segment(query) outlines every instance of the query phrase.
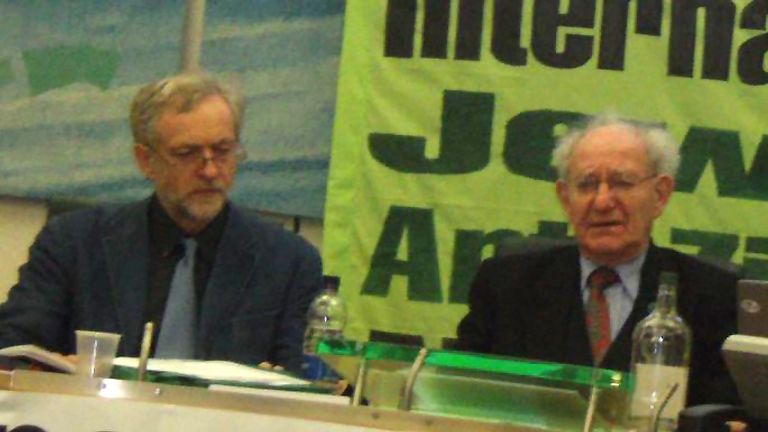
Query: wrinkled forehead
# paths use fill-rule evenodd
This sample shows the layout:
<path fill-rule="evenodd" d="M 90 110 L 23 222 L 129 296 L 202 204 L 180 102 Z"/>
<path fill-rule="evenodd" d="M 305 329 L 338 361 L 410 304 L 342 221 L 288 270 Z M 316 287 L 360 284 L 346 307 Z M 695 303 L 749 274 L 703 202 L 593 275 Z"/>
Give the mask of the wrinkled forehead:
<path fill-rule="evenodd" d="M 592 173 L 600 175 L 604 175 L 610 172 L 624 173 L 633 175 L 645 173 L 650 170 L 650 162 L 648 146 L 643 137 L 635 130 L 630 127 L 621 125 L 611 125 L 597 128 L 588 132 L 575 144 L 569 163 L 569 175 L 574 176 L 581 176 Z"/>

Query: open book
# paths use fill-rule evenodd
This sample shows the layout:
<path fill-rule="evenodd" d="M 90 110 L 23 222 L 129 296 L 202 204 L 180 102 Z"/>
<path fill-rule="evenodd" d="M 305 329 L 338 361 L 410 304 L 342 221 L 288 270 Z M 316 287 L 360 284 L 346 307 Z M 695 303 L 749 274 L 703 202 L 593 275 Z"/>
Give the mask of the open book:
<path fill-rule="evenodd" d="M 64 356 L 60 354 L 46 350 L 36 345 L 18 345 L 0 349 L 0 356 L 16 358 L 23 358 L 58 371 L 69 373 L 74 373 L 76 367 L 74 363 L 70 361 Z"/>

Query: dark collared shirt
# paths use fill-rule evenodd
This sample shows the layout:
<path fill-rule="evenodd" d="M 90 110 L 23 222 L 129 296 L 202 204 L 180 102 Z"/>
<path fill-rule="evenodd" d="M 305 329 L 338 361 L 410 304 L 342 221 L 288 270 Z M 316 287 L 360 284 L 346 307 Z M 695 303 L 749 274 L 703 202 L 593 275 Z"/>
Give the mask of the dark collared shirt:
<path fill-rule="evenodd" d="M 185 236 L 184 232 L 179 228 L 162 207 L 156 197 L 152 197 L 148 212 L 149 236 L 148 289 L 144 311 L 144 322 L 151 321 L 155 323 L 153 340 L 157 340 L 174 271 L 177 264 L 184 254 L 182 240 Z M 213 267 L 219 242 L 224 230 L 229 211 L 228 203 L 211 223 L 194 237 L 197 242 L 197 248 L 194 271 L 195 275 L 194 281 L 198 308 L 198 312 L 204 296 L 206 287 Z"/>

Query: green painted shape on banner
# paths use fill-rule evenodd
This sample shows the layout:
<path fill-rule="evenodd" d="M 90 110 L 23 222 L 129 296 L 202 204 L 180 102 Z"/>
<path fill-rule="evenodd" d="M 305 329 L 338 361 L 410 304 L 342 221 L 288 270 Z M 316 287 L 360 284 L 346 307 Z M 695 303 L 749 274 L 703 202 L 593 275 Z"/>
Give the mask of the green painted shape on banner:
<path fill-rule="evenodd" d="M 677 177 L 677 183 L 676 190 L 686 192 L 694 192 L 702 175 L 708 163 L 712 163 L 720 196 L 738 198 L 744 198 L 764 200 L 768 200 L 768 190 L 757 190 L 752 188 L 744 168 L 744 160 L 741 143 L 738 132 L 704 127 L 692 126 L 687 133 L 680 150 L 681 156 L 681 163 Z"/>
<path fill-rule="evenodd" d="M 490 93 L 479 93 L 460 91 L 444 91 L 443 96 L 442 125 L 440 136 L 440 151 L 437 159 L 428 159 L 425 153 L 426 138 L 393 134 L 373 133 L 369 134 L 369 148 L 372 156 L 381 163 L 396 171 L 406 173 L 461 174 L 478 171 L 484 168 L 489 162 L 494 103 L 494 95 Z"/>
<path fill-rule="evenodd" d="M 762 259 L 746 256 L 743 261 L 743 272 L 745 277 L 751 279 L 768 280 L 768 259 Z M 768 237 L 747 237 L 746 242 L 745 251 L 748 253 L 754 253 L 768 256 Z"/>
<path fill-rule="evenodd" d="M 503 241 L 507 239 L 518 239 L 523 237 L 521 232 L 513 230 L 503 229 L 487 233 L 477 230 L 456 230 L 453 254 L 453 265 L 449 290 L 449 303 L 458 304 L 466 304 L 472 279 L 481 262 L 483 249 L 490 245 L 496 247 Z"/>
<path fill-rule="evenodd" d="M 697 246 L 700 247 L 698 255 L 712 257 L 727 261 L 731 260 L 739 246 L 739 236 L 735 234 L 712 232 L 698 230 L 673 228 L 671 231 L 671 243 L 673 244 Z"/>
<path fill-rule="evenodd" d="M 12 69 L 11 60 L 0 60 L 0 87 L 4 86 L 11 83 L 14 79 L 14 74 Z"/>
<path fill-rule="evenodd" d="M 80 46 L 65 46 L 44 48 L 24 51 L 22 55 L 26 67 L 31 95 L 36 95 L 71 84 L 80 82 L 92 84 L 103 90 L 107 89 L 115 74 L 119 61 L 119 52 L 97 48 L 81 44 Z"/>
<path fill-rule="evenodd" d="M 557 180 L 557 172 L 551 165 L 551 157 L 556 141 L 554 130 L 556 126 L 571 123 L 581 118 L 583 114 L 567 111 L 538 110 L 520 113 L 509 120 L 506 127 L 506 138 L 503 156 L 505 164 L 511 172 L 533 179 L 553 181 Z"/>
<path fill-rule="evenodd" d="M 389 211 L 380 237 L 372 257 L 369 271 L 363 284 L 361 294 L 366 295 L 385 297 L 389 295 L 389 289 L 393 276 L 399 275 L 408 277 L 408 300 L 436 303 L 443 302 L 440 284 L 433 210 L 407 207 L 392 206 Z M 407 237 L 408 260 L 397 259 L 397 253 L 402 241 Z"/>

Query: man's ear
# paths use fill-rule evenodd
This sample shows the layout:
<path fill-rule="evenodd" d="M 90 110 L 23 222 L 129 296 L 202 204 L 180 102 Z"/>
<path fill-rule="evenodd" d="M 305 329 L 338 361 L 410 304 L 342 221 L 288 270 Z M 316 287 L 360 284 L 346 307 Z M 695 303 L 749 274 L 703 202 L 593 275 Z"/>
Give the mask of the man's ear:
<path fill-rule="evenodd" d="M 151 151 L 146 145 L 135 143 L 133 150 L 135 160 L 140 170 L 147 179 L 153 180 L 154 176 L 154 172 L 152 168 L 151 161 L 152 156 Z"/>
<path fill-rule="evenodd" d="M 655 197 L 656 199 L 655 208 L 656 217 L 660 216 L 663 212 L 670 199 L 675 187 L 675 181 L 670 175 L 659 175 L 655 183 L 654 188 Z"/>

